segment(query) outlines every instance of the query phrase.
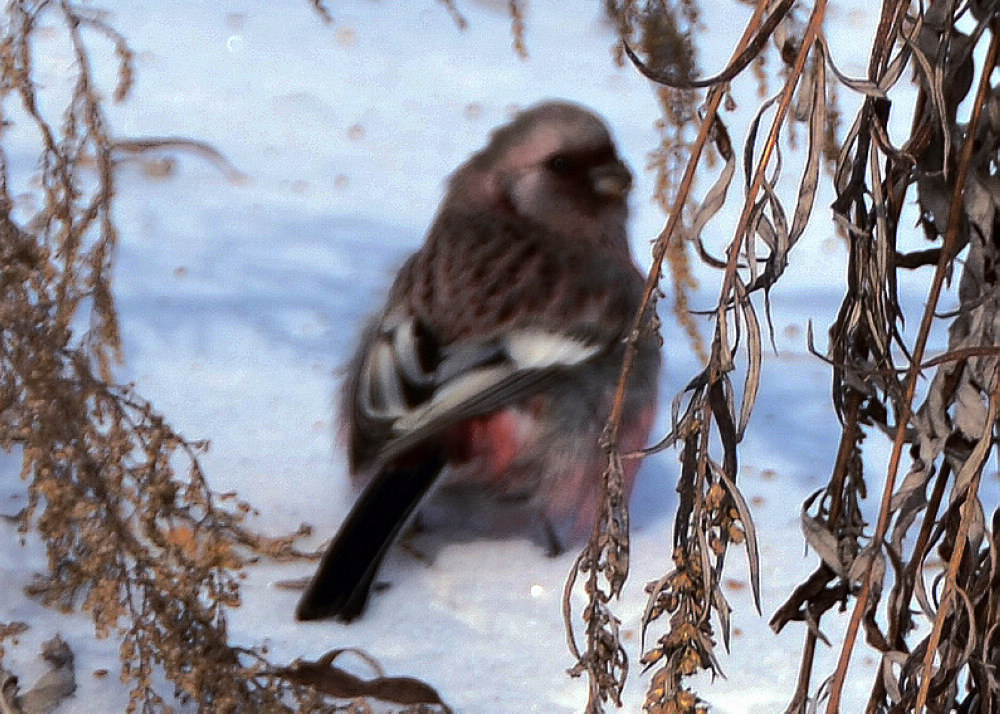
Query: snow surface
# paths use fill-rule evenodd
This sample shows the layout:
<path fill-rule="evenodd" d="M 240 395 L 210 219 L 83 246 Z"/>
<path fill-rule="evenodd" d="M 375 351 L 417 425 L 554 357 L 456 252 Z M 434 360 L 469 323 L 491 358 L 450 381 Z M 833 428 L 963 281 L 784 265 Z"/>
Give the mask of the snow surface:
<path fill-rule="evenodd" d="M 302 521 L 314 525 L 313 547 L 333 534 L 351 502 L 344 457 L 332 444 L 332 396 L 361 318 L 378 306 L 394 270 L 419 243 L 440 198 L 444 177 L 518 107 L 552 96 L 589 104 L 606 117 L 638 177 L 631 230 L 642 265 L 665 218 L 651 201 L 652 176 L 642 170 L 656 138 L 657 106 L 648 83 L 633 70 L 612 64 L 611 31 L 600 18 L 599 3 L 532 3 L 527 14 L 527 62 L 513 53 L 505 1 L 477 0 L 456 3 L 470 23 L 463 33 L 439 2 L 330 2 L 335 21 L 324 25 L 306 2 L 140 0 L 98 3 L 136 51 L 137 79 L 131 100 L 108 111 L 119 136 L 187 136 L 215 145 L 249 180 L 235 183 L 203 159 L 173 152 L 178 167 L 167 177 L 150 176 L 138 162 L 123 167 L 116 218 L 122 231 L 115 284 L 127 357 L 121 371 L 185 436 L 212 440 L 203 464 L 217 491 L 237 490 L 261 511 L 255 526 L 275 534 L 293 531 Z M 275 661 L 316 657 L 332 648 L 357 645 L 377 658 L 389 673 L 424 678 L 459 712 L 570 712 L 582 709 L 587 683 L 571 679 L 559 600 L 575 551 L 552 560 L 526 538 L 432 542 L 430 566 L 399 550 L 390 554 L 381 576 L 392 586 L 375 597 L 367 614 L 353 625 L 294 622 L 295 593 L 275 587 L 275 582 L 308 576 L 314 565 L 261 563 L 248 571 L 241 607 L 230 614 L 233 639 L 245 645 L 267 644 Z M 806 324 L 812 320 L 820 350 L 839 303 L 845 252 L 826 218 L 830 197 L 824 193 L 788 274 L 771 296 L 778 353 L 767 352 L 762 392 L 742 452 L 740 484 L 754 508 L 763 562 L 763 618 L 753 612 L 743 552 L 732 549 L 724 586 L 735 608 L 732 653 L 719 655 L 728 678 L 696 683 L 717 712 L 766 714 L 782 710 L 793 690 L 804 627 L 792 625 L 776 638 L 765 622 L 814 564 L 797 526 L 800 503 L 828 476 L 839 432 L 830 404 L 828 371 L 806 351 Z M 45 564 L 40 545 L 30 537 L 23 546 L 4 548 L 0 621 L 26 620 L 32 627 L 4 662 L 28 684 L 42 671 L 38 643 L 59 632 L 75 651 L 79 689 L 62 712 L 123 711 L 127 699 L 118 672 L 116 642 L 95 640 L 87 617 L 60 615 L 22 597 L 21 588 Z M 647 460 L 633 500 L 632 576 L 617 606 L 633 665 L 624 710 L 639 711 L 647 682 L 639 670 L 638 624 L 645 602 L 642 586 L 668 570 L 677 457 L 670 451 Z M 837 62 L 848 74 L 863 75 L 866 41 L 877 15 L 860 0 L 829 9 Z M 701 65 L 706 73 L 722 67 L 749 10 L 730 0 L 705 0 Z M 667 316 L 660 433 L 664 433 L 671 398 L 698 371 L 680 327 Z M 859 647 L 843 710 L 858 712 L 873 675 L 874 657 Z M 734 137 L 740 137 L 758 103 L 752 80 L 734 88 L 738 109 L 728 117 Z M 44 82 L 64 85 L 68 60 L 55 48 L 37 57 Z M 738 205 L 731 201 L 708 243 L 718 252 L 729 239 Z M 23 484 L 11 477 L 3 482 L 3 511 L 13 512 L 24 502 Z M 714 305 L 715 276 L 703 271 L 696 308 Z M 91 47 L 107 56 L 98 66 L 110 82 L 114 70 L 107 44 L 91 36 Z M 816 680 L 832 669 L 836 650 L 820 651 Z M 823 628 L 835 643 L 846 618 L 827 617 Z M 32 169 L 33 148 L 25 143 L 12 153 Z M 853 117 L 855 99 L 843 96 L 844 116 Z M 20 467 L 7 455 L 0 463 L 11 475 Z M 2 523 L 7 542 L 17 541 L 11 525 Z M 872 489 L 882 480 L 876 465 Z"/>

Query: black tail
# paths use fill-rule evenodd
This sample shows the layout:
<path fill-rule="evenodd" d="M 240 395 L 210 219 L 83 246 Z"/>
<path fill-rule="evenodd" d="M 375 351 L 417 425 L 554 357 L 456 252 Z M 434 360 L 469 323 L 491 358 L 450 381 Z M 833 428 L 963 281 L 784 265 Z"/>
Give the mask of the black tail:
<path fill-rule="evenodd" d="M 332 617 L 347 623 L 359 616 L 365 608 L 372 583 L 382 559 L 438 476 L 443 466 L 440 456 L 431 456 L 404 466 L 388 467 L 377 474 L 364 490 L 325 553 L 313 578 L 298 604 L 296 614 L 297 620 L 311 620 Z"/>

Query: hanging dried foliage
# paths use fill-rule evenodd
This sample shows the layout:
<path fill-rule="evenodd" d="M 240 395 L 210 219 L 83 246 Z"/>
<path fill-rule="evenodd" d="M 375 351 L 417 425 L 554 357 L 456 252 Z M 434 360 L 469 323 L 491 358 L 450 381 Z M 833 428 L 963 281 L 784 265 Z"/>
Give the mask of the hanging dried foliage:
<path fill-rule="evenodd" d="M 704 368 L 674 401 L 672 429 L 660 446 L 679 445 L 681 469 L 671 571 L 648 586 L 649 600 L 643 619 L 644 641 L 662 629 L 641 660 L 653 673 L 645 706 L 649 712 L 701 712 L 706 706 L 682 681 L 699 670 L 720 671 L 714 652 L 719 635 L 728 648 L 731 610 L 719 585 L 729 545 L 745 544 L 753 596 L 759 608 L 760 566 L 752 517 L 737 484 L 738 446 L 746 432 L 761 380 L 761 327 L 753 297 L 777 283 L 811 216 L 824 158 L 837 157 L 830 176 L 836 196 L 832 217 L 849 244 L 847 292 L 830 335 L 833 403 L 843 427 L 828 485 L 803 503 L 801 522 L 808 546 L 820 557 L 816 571 L 795 589 L 770 621 L 776 632 L 794 620 L 806 623 L 800 677 L 786 712 L 838 711 L 847 668 L 860 628 L 883 661 L 868 702 L 867 712 L 1000 712 L 998 601 L 1000 597 L 999 511 L 990 516 L 978 493 L 984 467 L 996 439 L 1000 391 L 1000 239 L 997 234 L 1000 192 L 1000 88 L 994 75 L 1000 38 L 1000 4 L 984 0 L 884 1 L 865 79 L 846 78 L 833 64 L 821 29 L 827 3 L 817 0 L 807 16 L 798 16 L 791 0 L 760 0 L 730 63 L 713 78 L 693 79 L 636 38 L 634 19 L 644 12 L 671 12 L 661 4 L 627 3 L 619 22 L 628 58 L 656 83 L 678 89 L 708 88 L 686 170 L 669 195 L 670 217 L 656 244 L 648 295 L 654 298 L 659 269 L 672 244 L 689 243 L 721 276 L 711 347 Z M 760 68 L 769 39 L 783 63 L 783 87 L 764 100 L 743 144 L 744 195 L 740 220 L 724 256 L 713 257 L 701 241 L 702 230 L 726 201 L 737 163 L 718 109 L 728 84 L 748 68 Z M 626 575 L 618 572 L 615 588 L 588 590 L 601 597 L 601 629 L 588 620 L 588 645 L 577 668 L 591 674 L 590 712 L 618 696 L 626 666 L 609 603 Z M 895 437 L 875 523 L 867 523 L 861 508 L 868 492 L 862 459 L 866 435 L 873 428 Z M 824 612 L 845 607 L 854 608 L 836 670 L 816 685 L 812 670 Z M 780 137 L 797 121 L 805 124 L 808 140 L 793 202 L 786 208 L 776 186 L 782 169 Z M 896 296 L 900 270 L 920 270 L 928 276 L 928 294 L 915 339 L 903 339 L 904 310 Z M 917 85 L 910 134 L 898 147 L 890 143 L 888 127 L 894 94 L 915 91 L 899 82 L 911 73 Z M 834 150 L 836 86 L 864 97 L 839 151 Z M 920 228 L 932 247 L 908 253 L 898 250 L 901 213 L 916 197 Z M 691 199 L 691 184 L 709 142 L 725 162 L 700 204 Z M 948 320 L 948 350 L 932 359 L 925 357 L 932 322 Z M 942 288 L 957 273 L 959 308 L 946 316 L 935 313 Z M 590 563 L 594 553 L 627 552 L 627 539 L 589 545 Z M 641 24 L 670 34 L 673 16 Z M 907 474 L 896 479 L 905 446 L 911 462 Z M 917 404 L 918 379 L 932 375 Z M 613 414 L 608 449 L 615 461 Z"/>
<path fill-rule="evenodd" d="M 118 139 L 106 121 L 103 94 L 91 70 L 92 43 L 110 42 L 120 63 L 114 99 L 126 99 L 132 80 L 132 54 L 126 42 L 100 15 L 65 1 L 9 2 L 0 18 L 0 91 L 5 116 L 0 126 L 0 448 L 22 454 L 22 477 L 27 483 L 27 506 L 15 517 L 22 532 L 37 531 L 47 551 L 48 566 L 29 591 L 50 606 L 89 613 L 98 636 L 115 635 L 120 642 L 121 676 L 130 691 L 129 711 L 163 712 L 180 700 L 214 712 L 368 711 L 366 701 L 379 699 L 399 704 L 401 710 L 449 711 L 435 693 L 406 678 L 378 677 L 363 681 L 334 666 L 332 654 L 305 676 L 303 662 L 287 667 L 269 663 L 264 646 L 244 647 L 229 642 L 226 610 L 239 605 L 241 570 L 259 554 L 277 558 L 304 557 L 293 546 L 298 535 L 268 540 L 247 528 L 243 519 L 252 509 L 232 496 L 212 492 L 197 459 L 205 443 L 184 439 L 131 386 L 117 384 L 112 376 L 121 351 L 111 283 L 118 235 L 113 218 L 117 161 L 153 146 L 193 150 L 235 175 L 212 147 L 186 140 Z M 32 56 L 41 36 L 64 38 L 72 56 L 73 85 L 63 106 L 43 95 Z M 30 200 L 10 188 L 18 174 L 9 161 L 4 133 L 16 125 L 34 132 L 39 144 L 38 169 L 29 186 Z M 1 670 L 3 711 L 50 711 L 59 701 L 39 705 L 36 689 L 19 696 L 16 678 Z M 0 644 L 24 630 L 24 623 L 0 624 Z M 174 687 L 162 692 L 163 675 Z"/>
<path fill-rule="evenodd" d="M 836 170 L 834 217 L 846 231 L 850 248 L 849 289 L 831 333 L 830 357 L 834 368 L 834 401 L 843 425 L 841 453 L 813 518 L 804 513 L 816 536 L 809 541 L 824 563 L 771 619 L 776 631 L 795 618 L 810 622 L 799 685 L 788 711 L 806 711 L 812 655 L 823 612 L 853 599 L 853 612 L 837 669 L 821 689 L 827 712 L 839 711 L 841 691 L 858 630 L 863 626 L 867 643 L 882 654 L 881 674 L 874 683 L 867 710 L 875 712 L 944 711 L 995 712 L 1000 698 L 996 677 L 997 557 L 977 489 L 995 437 L 1000 337 L 994 325 L 998 314 L 996 209 L 1000 196 L 996 175 L 1000 148 L 992 75 L 999 41 L 996 3 L 941 2 L 914 9 L 904 2 L 885 2 L 866 81 L 855 84 L 867 96 L 843 147 Z M 858 506 L 865 489 L 860 459 L 865 430 L 875 427 L 895 436 L 874 531 L 867 537 Z M 905 316 L 896 296 L 897 271 L 925 267 L 931 283 L 914 343 L 906 345 L 899 332 Z M 909 138 L 897 148 L 888 142 L 889 97 L 905 69 L 911 69 L 918 88 Z M 897 252 L 901 212 L 915 190 L 923 233 L 937 247 L 907 255 Z M 926 347 L 933 320 L 949 319 L 947 353 L 925 362 Z M 935 313 L 944 282 L 959 272 L 958 309 L 945 317 Z M 915 405 L 919 378 L 934 369 L 921 405 Z M 905 446 L 912 462 L 903 480 L 896 479 Z M 926 618 L 931 633 L 915 638 L 917 617 Z M 972 52 L 979 45 L 988 46 L 977 69 Z M 968 118 L 960 120 L 959 103 L 971 98 Z M 946 564 L 943 570 L 928 563 L 934 553 Z"/>
<path fill-rule="evenodd" d="M 661 264 L 673 245 L 687 240 L 707 263 L 721 271 L 722 286 L 715 314 L 715 329 L 705 368 L 673 402 L 673 429 L 657 448 L 678 444 L 681 448 L 680 500 L 673 535 L 673 570 L 647 588 L 649 599 L 643 620 L 643 641 L 661 618 L 669 618 L 665 632 L 643 654 L 643 665 L 656 668 L 648 692 L 646 710 L 658 712 L 705 712 L 699 697 L 683 685 L 683 679 L 703 669 L 721 672 L 714 651 L 718 628 L 726 647 L 730 643 L 730 608 L 720 584 L 730 544 L 745 544 L 754 602 L 760 605 L 760 567 L 753 518 L 737 484 L 738 464 L 737 447 L 747 428 L 761 377 L 761 324 L 750 294 L 767 291 L 783 273 L 790 252 L 806 227 L 814 202 L 824 141 L 828 133 L 825 63 L 820 52 L 781 53 L 790 58 L 789 79 L 779 94 L 764 103 L 750 130 L 743 157 L 746 198 L 736 235 L 723 258 L 711 257 L 701 240 L 701 231 L 725 203 L 739 160 L 718 112 L 729 80 L 754 63 L 780 25 L 800 43 L 818 34 L 819 21 L 815 18 L 804 28 L 793 23 L 790 0 L 785 0 L 769 10 L 765 1 L 759 4 L 730 63 L 717 77 L 696 81 L 691 75 L 692 62 L 663 62 L 645 40 L 633 51 L 630 32 L 622 31 L 626 55 L 644 74 L 674 91 L 692 92 L 699 87 L 710 87 L 694 139 L 687 145 L 689 157 L 670 205 L 668 222 L 654 248 L 654 264 L 646 294 L 654 298 Z M 593 604 L 599 595 L 603 609 L 587 611 L 588 647 L 576 671 L 587 670 L 591 676 L 591 696 L 587 711 L 601 711 L 601 701 L 617 700 L 624 679 L 623 653 L 612 667 L 601 656 L 602 652 L 622 651 L 617 639 L 617 621 L 606 604 L 621 588 L 587 590 Z M 789 218 L 774 188 L 780 176 L 780 152 L 777 140 L 800 78 L 805 78 L 797 96 L 811 108 L 805 116 L 809 132 L 808 157 L 793 212 Z M 691 199 L 692 182 L 707 147 L 725 163 L 700 204 Z M 609 529 L 600 533 L 606 540 L 592 540 L 578 566 L 586 572 L 588 561 L 607 564 L 592 554 L 627 551 L 627 541 L 608 540 Z M 758 146 L 758 132 L 766 111 L 773 108 L 775 115 L 767 138 Z M 615 413 L 609 423 L 610 464 L 615 461 Z M 642 28 L 660 30 L 676 26 L 675 21 L 644 21 Z M 649 3 L 641 12 L 670 12 L 662 3 Z M 626 8 L 626 18 L 637 16 L 635 6 Z M 605 627 L 594 628 L 594 616 L 600 616 Z"/>

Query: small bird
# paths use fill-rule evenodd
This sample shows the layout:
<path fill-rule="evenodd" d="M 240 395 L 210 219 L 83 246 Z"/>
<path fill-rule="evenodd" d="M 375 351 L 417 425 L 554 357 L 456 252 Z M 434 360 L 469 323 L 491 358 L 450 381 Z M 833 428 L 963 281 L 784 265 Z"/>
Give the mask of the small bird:
<path fill-rule="evenodd" d="M 396 277 L 383 310 L 364 330 L 348 371 L 339 412 L 352 475 L 363 490 L 324 556 L 295 613 L 300 621 L 331 617 L 347 622 L 362 614 L 381 561 L 425 498 L 440 483 L 465 485 L 503 499 L 525 499 L 551 538 L 550 551 L 560 550 L 559 532 L 580 537 L 596 519 L 605 459 L 599 439 L 611 408 L 628 334 L 641 302 L 644 280 L 631 255 L 626 232 L 627 197 L 633 180 L 602 120 L 589 110 L 569 102 L 551 101 L 526 109 L 491 134 L 488 144 L 455 171 L 423 247 L 408 259 Z M 641 338 L 626 397 L 620 444 L 625 452 L 645 445 L 654 417 L 660 359 L 659 336 L 647 329 Z M 639 462 L 626 461 L 626 488 L 630 493 Z"/>

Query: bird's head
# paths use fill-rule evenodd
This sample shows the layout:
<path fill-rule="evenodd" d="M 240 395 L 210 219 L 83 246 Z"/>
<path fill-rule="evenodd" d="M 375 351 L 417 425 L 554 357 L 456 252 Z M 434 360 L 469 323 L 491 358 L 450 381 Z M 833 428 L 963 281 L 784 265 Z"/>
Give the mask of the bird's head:
<path fill-rule="evenodd" d="M 632 183 L 632 174 L 618 155 L 608 129 L 600 118 L 581 106 L 566 102 L 545 102 L 521 112 L 509 123 L 494 131 L 487 146 L 475 155 L 452 176 L 448 200 L 474 208 L 508 211 L 541 224 L 549 230 L 578 239 L 624 244 L 628 194 Z"/>

